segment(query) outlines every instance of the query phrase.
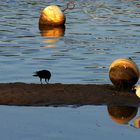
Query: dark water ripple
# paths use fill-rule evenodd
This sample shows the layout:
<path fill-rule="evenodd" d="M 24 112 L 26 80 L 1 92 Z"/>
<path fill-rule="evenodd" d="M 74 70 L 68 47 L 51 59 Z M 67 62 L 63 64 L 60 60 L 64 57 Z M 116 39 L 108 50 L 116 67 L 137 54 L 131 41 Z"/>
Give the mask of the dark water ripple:
<path fill-rule="evenodd" d="M 135 0 L 128 2 L 124 0 L 105 0 L 92 0 L 82 1 L 84 0 L 75 1 L 76 5 L 75 9 L 65 13 L 67 18 L 65 31 L 64 29 L 60 29 L 40 31 L 38 27 L 38 21 L 41 9 L 51 4 L 60 5 L 63 10 L 67 2 L 63 0 L 59 1 L 53 1 L 51 0 L 46 2 L 45 0 L 40 1 L 30 0 L 31 1 L 23 0 L 19 1 L 1 0 L 0 9 L 0 59 L 0 73 L 1 75 L 0 82 L 14 82 L 18 81 L 27 82 L 40 82 L 35 78 L 31 76 L 33 72 L 40 69 L 48 69 L 53 72 L 51 82 L 74 83 L 110 83 L 108 76 L 108 67 L 113 60 L 120 57 L 132 57 L 136 63 L 140 66 L 139 45 L 140 47 L 140 10 L 139 1 Z M 55 32 L 54 31 L 63 33 L 57 36 L 53 36 L 49 33 Z"/>

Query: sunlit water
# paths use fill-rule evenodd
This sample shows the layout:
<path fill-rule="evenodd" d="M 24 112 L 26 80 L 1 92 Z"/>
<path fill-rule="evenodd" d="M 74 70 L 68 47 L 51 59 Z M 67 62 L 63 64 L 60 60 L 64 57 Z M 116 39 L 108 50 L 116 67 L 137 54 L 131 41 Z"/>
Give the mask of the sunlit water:
<path fill-rule="evenodd" d="M 62 9 L 64 9 L 68 1 L 38 0 L 0 0 L 0 78 L 0 82 L 16 82 L 39 83 L 39 79 L 32 76 L 34 71 L 42 69 L 49 69 L 52 73 L 51 83 L 59 82 L 60 83 L 95 83 L 97 84 L 110 83 L 108 76 L 108 68 L 113 60 L 122 57 L 130 57 L 140 66 L 140 5 L 139 0 L 89 0 L 85 1 L 83 0 L 75 1 L 76 4 L 75 9 L 67 11 L 65 13 L 67 19 L 66 21 L 65 30 L 57 29 L 49 32 L 60 32 L 60 36 L 54 37 L 44 31 L 39 30 L 38 23 L 41 9 L 49 5 L 54 4 L 61 6 Z M 83 140 L 100 139 L 125 139 L 130 140 L 134 138 L 139 140 L 139 129 L 133 128 L 134 120 L 140 115 L 139 111 L 133 119 L 125 125 L 118 124 L 111 119 L 107 111 L 107 107 L 103 106 L 87 106 L 76 108 L 64 107 L 52 108 L 54 107 L 38 108 L 10 107 L 0 106 L 0 120 L 1 125 L 0 130 L 2 139 L 11 140 L 11 139 L 18 140 L 18 139 L 43 140 L 49 139 L 54 140 L 72 140 L 79 139 Z"/>
<path fill-rule="evenodd" d="M 64 12 L 67 18 L 65 31 L 63 31 L 61 35 L 57 37 L 51 37 L 39 30 L 38 26 L 38 22 L 41 10 L 48 5 L 55 4 L 61 6 L 61 9 L 64 9 L 68 1 L 57 1 L 49 0 L 51 1 L 41 0 L 42 1 L 34 0 L 23 0 L 19 1 L 15 0 L 1 0 L 0 3 L 0 71 L 0 82 L 16 82 L 39 83 L 39 79 L 31 76 L 35 70 L 46 69 L 50 70 L 52 73 L 51 83 L 59 82 L 60 83 L 95 83 L 99 84 L 106 83 L 110 83 L 108 76 L 108 68 L 113 60 L 122 57 L 131 57 L 140 66 L 140 48 L 139 50 L 140 42 L 140 6 L 139 1 L 131 0 L 127 1 L 123 0 L 101 0 L 85 1 L 81 0 L 75 2 L 75 9 Z"/>

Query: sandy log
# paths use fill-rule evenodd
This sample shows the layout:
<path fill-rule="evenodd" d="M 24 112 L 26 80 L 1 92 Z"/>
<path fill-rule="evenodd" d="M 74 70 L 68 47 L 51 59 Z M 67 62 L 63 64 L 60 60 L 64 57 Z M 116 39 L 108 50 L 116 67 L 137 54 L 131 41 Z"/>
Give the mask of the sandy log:
<path fill-rule="evenodd" d="M 86 85 L 78 84 L 37 84 L 15 83 L 1 83 L 0 86 L 0 104 L 3 105 L 10 105 L 39 106 L 46 106 L 50 105 L 54 106 L 56 105 L 60 106 L 71 105 L 77 106 L 84 105 L 111 105 L 130 106 L 140 106 L 140 99 L 133 93 L 128 92 L 130 91 L 116 91 L 115 87 L 111 85 L 98 85 L 90 84 Z"/>

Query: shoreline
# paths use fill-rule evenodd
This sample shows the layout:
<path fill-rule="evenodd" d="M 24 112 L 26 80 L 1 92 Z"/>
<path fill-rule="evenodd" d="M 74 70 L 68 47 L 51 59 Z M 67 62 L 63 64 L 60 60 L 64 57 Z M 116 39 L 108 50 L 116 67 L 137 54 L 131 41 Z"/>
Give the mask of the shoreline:
<path fill-rule="evenodd" d="M 19 83 L 0 83 L 0 105 L 5 105 L 26 106 L 63 106 L 72 105 L 76 106 L 89 105 L 104 105 L 111 106 L 109 105 L 126 106 L 130 106 L 139 107 L 140 105 L 140 100 L 135 94 L 128 91 L 117 91 L 113 85 L 106 84 L 102 85 L 90 84 L 63 84 L 59 83 L 49 84 L 37 84 L 31 83 L 29 84 L 25 83 L 21 83 L 17 82 Z"/>

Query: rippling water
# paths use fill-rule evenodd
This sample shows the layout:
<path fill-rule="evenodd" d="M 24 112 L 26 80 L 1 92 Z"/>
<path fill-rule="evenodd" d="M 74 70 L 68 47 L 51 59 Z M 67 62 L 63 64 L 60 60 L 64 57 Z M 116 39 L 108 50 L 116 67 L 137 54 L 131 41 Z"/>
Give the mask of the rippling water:
<path fill-rule="evenodd" d="M 130 57 L 140 66 L 140 15 L 140 5 L 138 0 L 86 0 L 88 1 L 80 0 L 75 2 L 76 4 L 75 9 L 65 12 L 67 20 L 65 29 L 61 29 L 39 30 L 38 21 L 41 9 L 49 5 L 54 4 L 61 6 L 63 10 L 68 2 L 63 0 L 59 1 L 52 0 L 48 1 L 44 0 L 39 1 L 37 0 L 19 0 L 21 1 L 13 0 L 1 0 L 0 3 L 0 54 L 0 82 L 25 82 L 29 83 L 31 82 L 38 83 L 40 79 L 32 77 L 32 73 L 37 70 L 44 69 L 49 69 L 52 73 L 51 83 L 57 82 L 66 83 L 110 83 L 108 76 L 108 67 L 114 59 L 121 57 Z"/>

